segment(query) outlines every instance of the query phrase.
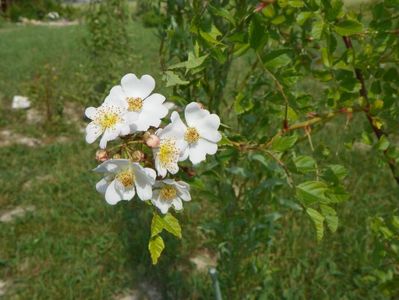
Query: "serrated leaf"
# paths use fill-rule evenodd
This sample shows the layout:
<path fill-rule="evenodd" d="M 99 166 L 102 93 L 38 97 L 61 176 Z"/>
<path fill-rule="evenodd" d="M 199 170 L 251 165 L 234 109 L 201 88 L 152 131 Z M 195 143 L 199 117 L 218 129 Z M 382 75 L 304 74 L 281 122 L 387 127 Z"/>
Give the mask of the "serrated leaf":
<path fill-rule="evenodd" d="M 304 6 L 305 5 L 303 0 L 289 0 L 288 3 L 289 6 L 296 8 L 300 8 Z"/>
<path fill-rule="evenodd" d="M 251 47 L 252 48 L 256 50 L 262 48 L 267 41 L 267 35 L 264 27 L 261 22 L 260 17 L 257 16 L 259 15 L 255 15 L 252 19 L 252 20 L 249 27 L 249 43 Z"/>
<path fill-rule="evenodd" d="M 253 102 L 249 99 L 245 98 L 244 94 L 240 93 L 239 92 L 235 98 L 234 105 L 234 109 L 237 114 L 241 114 L 250 110 L 254 107 L 254 106 Z"/>
<path fill-rule="evenodd" d="M 328 190 L 328 186 L 323 182 L 319 181 L 308 181 L 302 183 L 297 186 L 296 187 L 296 194 L 298 198 L 305 206 L 309 206 L 316 203 L 325 202 L 329 202 L 329 200 L 326 196 L 325 194 Z"/>
<path fill-rule="evenodd" d="M 148 247 L 151 257 L 153 266 L 154 265 L 157 264 L 158 261 L 161 254 L 165 247 L 164 242 L 161 236 L 158 235 L 150 239 Z"/>
<path fill-rule="evenodd" d="M 268 68 L 280 68 L 286 66 L 291 63 L 291 59 L 289 55 L 286 53 L 280 50 L 275 50 L 277 51 L 273 51 L 266 55 L 263 59 L 264 65 Z"/>
<path fill-rule="evenodd" d="M 314 209 L 310 208 L 307 208 L 306 211 L 312 220 L 315 226 L 317 235 L 317 240 L 319 241 L 323 238 L 324 234 L 324 219 L 325 219 L 319 212 Z"/>
<path fill-rule="evenodd" d="M 179 238 L 182 238 L 181 227 L 178 220 L 172 214 L 168 213 L 166 215 L 162 217 L 163 223 L 163 228 L 169 232 L 170 233 Z"/>
<path fill-rule="evenodd" d="M 212 14 L 222 17 L 229 21 L 230 23 L 234 25 L 235 24 L 235 20 L 233 16 L 229 11 L 225 9 L 220 7 L 216 7 L 211 5 L 208 5 L 209 8 Z"/>
<path fill-rule="evenodd" d="M 297 135 L 294 135 L 290 136 L 280 136 L 274 139 L 274 140 L 271 147 L 272 150 L 280 152 L 283 152 L 293 147 L 297 141 L 298 138 Z"/>
<path fill-rule="evenodd" d="M 207 41 L 213 44 L 222 44 L 221 42 L 217 40 L 217 37 L 221 36 L 221 32 L 215 27 L 217 26 L 212 25 L 211 31 L 207 32 L 205 32 L 201 30 L 200 33 L 201 37 Z"/>
<path fill-rule="evenodd" d="M 178 85 L 186 85 L 190 83 L 189 81 L 182 80 L 178 75 L 171 71 L 166 71 L 164 77 L 166 81 L 166 87 L 170 87 Z"/>
<path fill-rule="evenodd" d="M 387 150 L 390 144 L 389 140 L 387 139 L 385 135 L 382 135 L 377 144 L 377 149 L 381 151 L 383 151 Z"/>
<path fill-rule="evenodd" d="M 151 225 L 151 237 L 155 237 L 157 235 L 162 232 L 163 228 L 163 221 L 161 217 L 158 214 L 154 213 Z"/>
<path fill-rule="evenodd" d="M 334 26 L 335 32 L 342 36 L 348 36 L 360 33 L 363 31 L 363 25 L 359 22 L 355 20 L 345 20 L 338 23 Z"/>
<path fill-rule="evenodd" d="M 338 217 L 335 210 L 331 207 L 326 205 L 320 205 L 321 210 L 322 214 L 325 218 L 327 225 L 331 232 L 336 232 L 336 231 L 338 227 Z"/>
<path fill-rule="evenodd" d="M 315 160 L 311 157 L 309 156 L 298 156 L 294 158 L 293 161 L 296 167 L 299 172 L 304 173 L 311 172 L 315 170 L 316 164 Z"/>

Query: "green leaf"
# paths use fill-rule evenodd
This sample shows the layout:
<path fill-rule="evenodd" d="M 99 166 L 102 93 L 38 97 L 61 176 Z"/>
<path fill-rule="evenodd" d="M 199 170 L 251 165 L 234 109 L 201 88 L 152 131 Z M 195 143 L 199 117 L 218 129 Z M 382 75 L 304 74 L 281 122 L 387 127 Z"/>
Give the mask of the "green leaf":
<path fill-rule="evenodd" d="M 237 114 L 241 114 L 250 110 L 254 107 L 254 103 L 249 99 L 247 99 L 241 92 L 236 95 L 234 103 L 234 109 Z"/>
<path fill-rule="evenodd" d="M 280 136 L 274 139 L 274 140 L 271 147 L 272 150 L 280 152 L 283 152 L 293 147 L 297 141 L 298 138 L 297 135 L 294 135 L 290 136 Z"/>
<path fill-rule="evenodd" d="M 303 0 L 290 0 L 289 2 L 288 0 L 288 5 L 292 7 L 299 8 L 303 7 L 305 5 Z"/>
<path fill-rule="evenodd" d="M 162 232 L 163 228 L 163 221 L 161 217 L 158 214 L 154 213 L 151 225 L 151 237 L 155 237 L 157 235 Z"/>
<path fill-rule="evenodd" d="M 312 29 L 311 34 L 313 38 L 319 40 L 321 37 L 324 30 L 324 23 L 322 19 L 321 19 L 314 22 L 313 25 Z"/>
<path fill-rule="evenodd" d="M 208 5 L 209 10 L 210 8 L 211 13 L 217 16 L 223 17 L 225 19 L 230 22 L 230 23 L 234 25 L 235 24 L 235 20 L 233 16 L 229 11 L 225 9 L 220 7 L 216 7 L 211 5 Z"/>
<path fill-rule="evenodd" d="M 268 54 L 263 58 L 264 64 L 267 68 L 280 68 L 286 66 L 291 63 L 291 59 L 285 51 L 277 50 Z"/>
<path fill-rule="evenodd" d="M 381 151 L 383 151 L 387 150 L 390 144 L 389 140 L 387 139 L 385 135 L 382 135 L 377 144 L 377 149 Z"/>
<path fill-rule="evenodd" d="M 326 67 L 331 67 L 330 54 L 329 56 L 328 49 L 323 47 L 321 50 L 321 55 L 323 63 Z"/>
<path fill-rule="evenodd" d="M 317 236 L 317 240 L 319 241 L 323 238 L 324 232 L 324 219 L 325 219 L 319 212 L 314 209 L 310 208 L 307 208 L 306 211 L 314 223 L 316 230 Z"/>
<path fill-rule="evenodd" d="M 296 194 L 298 198 L 305 206 L 309 206 L 316 203 L 324 202 L 328 203 L 329 201 L 325 194 L 328 189 L 327 185 L 323 182 L 319 181 L 307 181 L 296 186 Z"/>
<path fill-rule="evenodd" d="M 316 166 L 316 162 L 315 161 L 312 157 L 308 156 L 298 156 L 294 158 L 293 161 L 298 171 L 302 173 L 306 173 L 314 171 Z"/>
<path fill-rule="evenodd" d="M 260 19 L 258 15 L 255 15 L 252 19 L 252 20 L 249 27 L 249 41 L 251 48 L 257 50 L 263 47 L 267 41 L 267 36 L 265 28 L 262 24 Z"/>
<path fill-rule="evenodd" d="M 151 257 L 153 266 L 154 265 L 157 264 L 159 258 L 161 254 L 165 247 L 164 242 L 161 236 L 158 235 L 150 239 L 148 247 Z"/>
<path fill-rule="evenodd" d="M 182 238 L 181 227 L 178 220 L 172 214 L 168 213 L 162 218 L 163 220 L 163 228 L 169 232 L 170 233 L 179 238 Z"/>
<path fill-rule="evenodd" d="M 337 33 L 342 36 L 348 36 L 360 33 L 363 31 L 363 25 L 359 22 L 355 20 L 344 20 L 335 25 L 334 28 Z"/>
<path fill-rule="evenodd" d="M 217 40 L 217 37 L 221 36 L 221 32 L 215 27 L 217 26 L 212 25 L 211 31 L 207 32 L 205 32 L 201 30 L 200 33 L 201 37 L 207 41 L 212 44 L 219 45 L 223 44 Z"/>
<path fill-rule="evenodd" d="M 154 213 L 151 226 L 151 237 L 154 237 L 162 232 L 163 230 L 164 229 L 175 236 L 179 238 L 182 238 L 181 227 L 178 220 L 171 214 L 169 213 L 163 216 L 161 216 L 156 213 Z"/>
<path fill-rule="evenodd" d="M 182 80 L 178 75 L 171 71 L 166 71 L 164 76 L 164 80 L 166 80 L 166 87 L 170 87 L 178 85 L 186 85 L 190 83 L 189 81 Z"/>
<path fill-rule="evenodd" d="M 313 16 L 313 13 L 308 11 L 304 11 L 304 12 L 299 13 L 297 16 L 296 20 L 298 24 L 302 26 L 309 18 Z"/>
<path fill-rule="evenodd" d="M 338 218 L 336 212 L 332 207 L 325 205 L 320 205 L 321 210 L 322 214 L 325 218 L 327 225 L 331 232 L 336 232 L 336 231 L 338 227 Z"/>

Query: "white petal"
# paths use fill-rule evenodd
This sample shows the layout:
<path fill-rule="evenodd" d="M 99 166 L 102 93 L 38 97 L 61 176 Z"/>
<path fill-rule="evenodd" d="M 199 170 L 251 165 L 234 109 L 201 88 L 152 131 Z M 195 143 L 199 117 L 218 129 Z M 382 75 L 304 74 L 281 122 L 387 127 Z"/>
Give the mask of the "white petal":
<path fill-rule="evenodd" d="M 154 184 L 155 178 L 150 177 L 142 167 L 137 164 L 137 166 L 135 169 L 135 184 L 137 192 L 138 195 L 141 200 L 147 200 L 151 199 L 152 195 L 152 185 Z"/>
<path fill-rule="evenodd" d="M 206 154 L 210 154 L 212 155 L 216 153 L 218 148 L 217 144 L 210 142 L 207 140 L 200 138 L 197 143 L 190 145 L 189 154 L 190 161 L 194 164 L 198 164 L 200 162 L 205 160 L 206 158 Z"/>
<path fill-rule="evenodd" d="M 96 190 L 100 193 L 105 194 L 107 188 L 109 184 L 109 181 L 108 181 L 104 178 L 100 180 L 96 185 Z"/>
<path fill-rule="evenodd" d="M 157 201 L 152 201 L 153 204 L 164 214 L 166 214 L 171 206 L 171 203 L 161 201 L 159 200 L 155 200 Z"/>
<path fill-rule="evenodd" d="M 155 87 L 155 82 L 154 78 L 149 75 L 144 75 L 139 79 L 137 78 L 135 74 L 127 74 L 122 78 L 121 83 L 123 90 L 128 97 L 139 97 L 142 99 L 144 99 L 151 94 Z"/>
<path fill-rule="evenodd" d="M 180 198 L 185 201 L 189 201 L 191 200 L 190 189 L 190 185 L 185 182 L 181 181 L 177 181 L 175 185 L 179 193 Z"/>
<path fill-rule="evenodd" d="M 172 204 L 175 209 L 176 210 L 178 211 L 183 209 L 183 205 L 181 199 L 177 198 L 173 200 L 172 203 Z"/>
<path fill-rule="evenodd" d="M 220 133 L 216 130 L 219 128 L 220 124 L 220 119 L 216 114 L 212 114 L 207 117 L 198 123 L 196 128 L 199 132 L 200 136 L 212 142 L 216 143 L 220 141 L 222 137 Z"/>
<path fill-rule="evenodd" d="M 101 127 L 100 127 L 93 122 L 92 122 L 88 124 L 86 128 L 86 142 L 90 144 L 92 143 L 101 135 L 102 131 Z"/>
<path fill-rule="evenodd" d="M 93 170 L 94 172 L 105 173 L 115 173 L 122 168 L 123 168 L 131 164 L 130 160 L 126 159 L 111 159 L 102 163 Z"/>
<path fill-rule="evenodd" d="M 128 112 L 124 115 L 125 122 L 128 124 L 134 124 L 134 122 L 138 120 L 139 116 L 139 113 L 131 111 L 130 113 L 130 111 Z"/>
<path fill-rule="evenodd" d="M 95 107 L 88 107 L 87 109 L 86 107 L 85 114 L 89 119 L 93 120 L 95 117 L 97 110 Z"/>
<path fill-rule="evenodd" d="M 122 200 L 122 195 L 120 195 L 117 191 L 115 187 L 115 180 L 113 180 L 106 189 L 105 198 L 108 204 L 114 205 L 120 201 Z"/>
<path fill-rule="evenodd" d="M 176 163 L 172 163 L 170 164 L 169 164 L 167 168 L 170 173 L 172 174 L 176 174 L 179 170 L 178 164 Z"/>
<path fill-rule="evenodd" d="M 153 179 L 153 183 L 151 184 L 154 184 L 156 176 L 156 174 L 155 170 L 154 170 L 150 168 L 144 168 L 144 169 L 149 177 Z"/>
<path fill-rule="evenodd" d="M 125 188 L 122 194 L 123 201 L 124 200 L 131 200 L 135 195 L 135 189 L 133 186 L 129 188 Z"/>
<path fill-rule="evenodd" d="M 129 134 L 130 132 L 130 126 L 126 124 L 121 124 L 120 127 L 120 135 L 124 136 Z"/>
<path fill-rule="evenodd" d="M 107 142 L 110 141 L 115 140 L 119 135 L 119 128 L 115 126 L 116 127 L 111 128 L 107 128 L 104 132 L 102 137 L 100 141 L 100 148 L 105 149 L 107 145 Z"/>
<path fill-rule="evenodd" d="M 188 158 L 189 154 L 189 148 L 188 146 L 184 148 L 185 149 L 181 151 L 181 154 L 179 158 L 179 161 L 184 161 Z"/>
<path fill-rule="evenodd" d="M 104 101 L 104 105 L 110 106 L 112 105 L 121 107 L 127 110 L 128 104 L 126 101 L 126 96 L 121 86 L 119 85 L 117 86 L 115 86 L 111 89 L 109 94 Z"/>
<path fill-rule="evenodd" d="M 181 140 L 184 139 L 184 135 L 187 129 L 187 127 L 182 121 L 179 115 L 175 110 L 171 115 L 171 123 L 166 126 L 161 133 L 161 134 L 163 138 L 168 137 L 169 137 L 173 138 L 177 140 Z"/>
<path fill-rule="evenodd" d="M 195 102 L 192 102 L 186 106 L 185 111 L 185 119 L 189 127 L 196 127 L 196 125 L 209 115 L 209 111 L 205 110 L 207 109 L 202 109 L 199 104 Z"/>
<path fill-rule="evenodd" d="M 168 108 L 162 104 L 165 100 L 164 96 L 160 94 L 154 93 L 144 100 L 143 104 L 143 108 L 142 111 L 145 112 L 149 112 L 158 116 L 161 118 L 165 117 L 168 113 Z"/>

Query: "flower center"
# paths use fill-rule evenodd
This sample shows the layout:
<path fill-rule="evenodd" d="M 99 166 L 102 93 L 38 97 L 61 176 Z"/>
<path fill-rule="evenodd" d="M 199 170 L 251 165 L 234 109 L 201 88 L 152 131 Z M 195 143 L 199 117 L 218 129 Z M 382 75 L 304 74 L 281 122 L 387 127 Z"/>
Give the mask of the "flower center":
<path fill-rule="evenodd" d="M 160 147 L 158 155 L 161 165 L 166 166 L 178 160 L 179 155 L 179 151 L 175 144 L 175 140 L 169 139 L 165 139 L 160 142 Z"/>
<path fill-rule="evenodd" d="M 135 182 L 135 177 L 132 170 L 126 170 L 121 172 L 116 175 L 116 179 L 125 187 L 129 187 L 133 186 L 134 180 Z"/>
<path fill-rule="evenodd" d="M 120 111 L 115 107 L 103 107 L 98 110 L 97 116 L 95 122 L 104 130 L 108 128 L 113 128 L 117 123 L 121 122 L 120 113 Z"/>
<path fill-rule="evenodd" d="M 160 198 L 165 201 L 171 201 L 176 198 L 177 192 L 176 188 L 170 185 L 165 185 L 160 191 Z"/>
<path fill-rule="evenodd" d="M 186 131 L 184 137 L 185 140 L 189 143 L 194 143 L 198 141 L 200 136 L 196 128 L 192 127 L 189 127 Z"/>
<path fill-rule="evenodd" d="M 131 97 L 129 98 L 127 98 L 128 106 L 128 110 L 131 111 L 138 112 L 142 109 L 143 105 L 143 100 L 141 98 L 137 97 L 138 98 Z"/>

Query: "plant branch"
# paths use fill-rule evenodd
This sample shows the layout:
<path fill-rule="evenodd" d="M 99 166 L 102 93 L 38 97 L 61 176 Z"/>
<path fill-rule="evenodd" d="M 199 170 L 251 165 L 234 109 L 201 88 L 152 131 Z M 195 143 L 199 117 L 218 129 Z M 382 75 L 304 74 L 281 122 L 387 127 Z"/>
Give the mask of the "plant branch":
<path fill-rule="evenodd" d="M 379 141 L 384 134 L 384 132 L 378 127 L 377 127 L 373 120 L 373 117 L 370 112 L 370 104 L 367 90 L 363 74 L 361 69 L 354 67 L 356 77 L 360 84 L 361 84 L 361 88 L 359 92 L 360 96 L 364 98 L 366 102 L 366 105 L 363 110 L 372 129 L 374 133 Z M 399 184 L 399 176 L 396 175 L 396 165 L 394 161 L 389 158 L 387 154 L 387 150 L 385 149 L 384 154 L 387 160 L 389 167 L 396 182 Z M 353 46 L 350 37 L 344 35 L 343 40 L 347 49 L 351 49 L 353 52 Z"/>

